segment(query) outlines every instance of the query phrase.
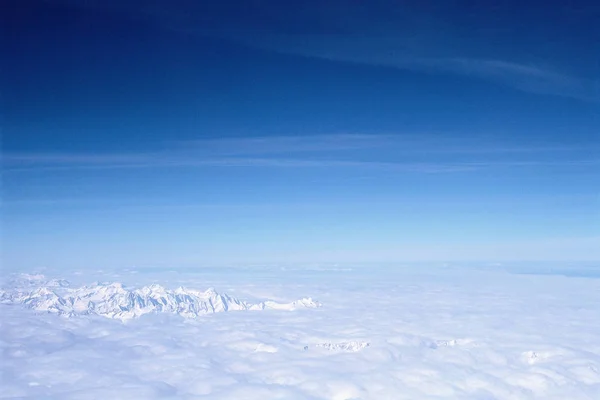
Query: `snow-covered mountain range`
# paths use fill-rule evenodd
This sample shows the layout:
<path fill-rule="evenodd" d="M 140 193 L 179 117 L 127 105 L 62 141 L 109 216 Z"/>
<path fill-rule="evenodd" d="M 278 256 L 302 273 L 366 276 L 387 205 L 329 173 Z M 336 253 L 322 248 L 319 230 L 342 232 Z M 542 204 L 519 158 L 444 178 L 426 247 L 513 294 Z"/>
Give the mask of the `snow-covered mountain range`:
<path fill-rule="evenodd" d="M 21 304 L 34 310 L 55 313 L 67 316 L 84 315 L 97 315 L 122 320 L 134 318 L 150 313 L 168 313 L 177 314 L 187 318 L 193 318 L 206 314 L 229 311 L 274 309 L 279 310 L 293 310 L 299 308 L 319 308 L 320 303 L 309 298 L 305 298 L 289 303 L 280 303 L 273 301 L 250 303 L 225 294 L 220 294 L 212 288 L 202 291 L 180 287 L 174 290 L 167 289 L 157 284 L 131 289 L 120 283 L 97 283 L 89 286 L 71 287 L 68 281 L 55 279 L 46 282 L 41 276 L 32 276 L 36 279 L 27 279 L 20 285 L 7 289 L 0 289 L 0 303 L 8 303 Z"/>

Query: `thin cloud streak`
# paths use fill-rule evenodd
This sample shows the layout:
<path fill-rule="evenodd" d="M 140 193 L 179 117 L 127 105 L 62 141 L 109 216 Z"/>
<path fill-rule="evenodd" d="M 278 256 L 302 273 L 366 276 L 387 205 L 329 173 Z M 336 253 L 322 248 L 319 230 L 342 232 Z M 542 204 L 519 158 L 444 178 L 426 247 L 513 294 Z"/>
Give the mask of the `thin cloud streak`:
<path fill-rule="evenodd" d="M 441 73 L 449 73 L 480 78 L 500 83 L 525 92 L 562 96 L 592 102 L 600 102 L 600 81 L 576 77 L 544 67 L 505 60 L 485 59 L 470 57 L 461 57 L 425 56 L 419 55 L 420 51 L 409 49 L 402 37 L 360 37 L 343 35 L 273 35 L 250 34 L 242 36 L 231 36 L 227 38 L 253 47 L 280 53 L 340 62 L 389 67 L 407 70 Z"/>
<path fill-rule="evenodd" d="M 171 142 L 165 150 L 152 153 L 104 153 L 11 153 L 2 155 L 3 172 L 49 171 L 60 170 L 193 167 L 334 168 L 364 168 L 425 173 L 441 173 L 471 171 L 485 168 L 502 167 L 559 166 L 596 165 L 597 159 L 584 160 L 581 154 L 568 154 L 576 151 L 588 152 L 590 147 L 560 146 L 547 144 L 499 146 L 497 141 L 490 137 L 483 137 L 477 141 L 471 138 L 450 138 L 439 135 L 345 134 L 320 135 L 224 138 Z M 435 161 L 421 162 L 422 155 L 439 155 Z M 497 160 L 485 160 L 491 153 L 505 158 Z M 571 159 L 554 157 L 556 152 L 567 153 Z M 512 154 L 525 154 L 519 161 Z M 383 154 L 387 154 L 388 161 L 380 161 Z M 441 155 L 451 156 L 445 161 Z"/>
<path fill-rule="evenodd" d="M 363 20 L 364 7 L 344 6 L 343 33 L 306 33 L 298 34 L 268 33 L 261 25 L 240 27 L 238 20 L 232 20 L 222 26 L 210 24 L 205 10 L 199 2 L 185 2 L 174 8 L 166 1 L 153 2 L 151 7 L 134 3 L 111 1 L 87 0 L 83 6 L 117 11 L 144 19 L 167 29 L 192 35 L 213 37 L 227 40 L 254 48 L 284 54 L 357 64 L 383 66 L 407 70 L 457 74 L 493 81 L 526 92 L 567 97 L 595 103 L 600 102 L 600 80 L 573 76 L 544 65 L 532 65 L 514 60 L 490 59 L 473 57 L 466 54 L 453 54 L 449 57 L 446 48 L 441 48 L 449 40 L 460 41 L 452 32 L 443 32 L 444 20 L 434 21 L 433 25 L 403 27 L 401 20 L 384 30 L 366 28 L 363 24 L 348 24 L 348 16 L 352 14 L 355 21 Z M 414 14 L 410 7 L 404 7 L 407 16 L 419 22 L 419 14 Z M 336 17 L 338 13 L 333 12 L 329 15 L 330 23 L 341 23 Z M 75 0 L 61 0 L 67 4 L 83 5 Z M 466 40 L 460 47 L 469 48 L 470 41 Z M 426 20 L 434 18 L 430 14 Z"/>
<path fill-rule="evenodd" d="M 409 155 L 414 154 L 426 154 L 475 155 L 522 153 L 526 154 L 543 153 L 563 153 L 594 150 L 591 146 L 554 145 L 530 146 L 499 146 L 492 144 L 478 144 L 471 139 L 443 138 L 433 135 L 374 135 L 344 134 L 342 135 L 331 135 L 292 137 L 281 136 L 269 137 L 231 138 L 182 141 L 171 143 L 175 147 L 163 151 L 151 153 L 109 154 L 81 153 L 4 153 L 1 158 L 2 165 L 5 170 L 30 169 L 45 167 L 108 167 L 117 168 L 124 167 L 184 164 L 203 162 L 215 164 L 225 164 L 227 160 L 238 162 L 247 158 L 242 156 L 267 156 L 282 155 L 301 154 L 305 156 L 309 154 L 343 154 L 348 151 L 385 149 L 393 150 L 395 154 Z"/>
<path fill-rule="evenodd" d="M 559 165 L 575 165 L 583 158 L 581 154 L 568 154 L 578 152 L 590 153 L 594 146 L 572 145 L 562 145 L 547 143 L 508 145 L 487 135 L 475 140 L 471 137 L 450 137 L 432 134 L 408 135 L 378 134 L 331 134 L 320 135 L 222 138 L 172 142 L 162 151 L 146 153 L 5 153 L 2 157 L 2 165 L 5 172 L 13 171 L 88 169 L 148 168 L 159 167 L 200 167 L 204 166 L 223 167 L 362 167 L 396 169 L 411 171 L 462 171 L 494 166 Z M 504 156 L 505 160 L 480 162 L 477 158 L 492 155 Z M 438 155 L 437 160 L 432 162 L 415 162 L 424 155 Z M 382 153 L 402 161 L 371 161 L 372 157 L 381 158 Z M 550 156 L 556 159 L 557 152 L 561 154 L 560 161 L 542 161 Z M 514 154 L 524 155 L 523 160 L 514 160 Z M 442 159 L 444 155 L 452 157 L 452 163 Z M 565 161 L 564 155 L 569 155 L 575 162 Z M 458 163 L 456 157 L 464 158 Z"/>
<path fill-rule="evenodd" d="M 434 173 L 469 171 L 478 168 L 478 166 L 428 163 L 401 163 L 365 161 L 323 160 L 297 159 L 241 158 L 221 158 L 219 159 L 193 160 L 170 160 L 158 159 L 154 162 L 149 163 L 113 164 L 85 164 L 46 166 L 5 168 L 4 173 L 15 172 L 54 171 L 120 169 L 153 168 L 191 168 L 210 167 L 233 168 L 359 168 L 382 169 L 409 172 Z"/>
<path fill-rule="evenodd" d="M 471 136 L 458 137 L 435 134 L 391 134 L 338 134 L 287 136 L 241 137 L 180 141 L 172 143 L 176 148 L 196 154 L 223 155 L 278 154 L 339 152 L 354 150 L 384 148 L 389 149 L 393 148 L 395 152 L 410 153 L 480 153 L 484 154 L 493 153 L 526 153 L 575 151 L 589 149 L 590 146 L 556 145 L 542 144 L 514 146 L 501 145 L 494 142 L 494 138 L 490 136 L 480 137 L 478 141 Z"/>
<path fill-rule="evenodd" d="M 116 199 L 109 197 L 96 197 L 92 198 L 82 197 L 4 200 L 0 204 L 0 208 L 5 208 L 39 206 L 76 206 L 81 205 L 102 207 L 109 207 L 113 210 L 117 207 L 131 209 L 167 209 L 178 208 L 232 209 L 239 208 L 273 209 L 295 207 L 321 208 L 338 207 L 337 205 L 324 205 L 319 202 L 282 202 L 240 203 L 213 203 L 193 202 L 177 204 L 170 204 L 171 198 L 166 197 L 155 199 L 151 202 L 140 204 L 140 198 L 130 197 Z M 598 200 L 598 195 L 588 194 L 581 194 L 565 193 L 560 195 L 550 194 L 519 194 L 519 203 L 526 202 L 537 205 L 541 202 L 561 202 L 571 204 L 575 201 L 583 201 L 588 202 Z M 480 204 L 484 200 L 486 204 L 509 205 L 514 205 L 514 197 L 496 195 L 491 198 L 485 197 L 467 200 L 445 199 L 435 198 L 419 199 L 419 204 L 436 205 L 467 205 Z M 383 197 L 373 200 L 372 204 L 386 206 L 392 205 L 397 206 L 403 204 L 409 206 L 413 204 L 413 199 L 399 198 L 394 197 L 390 198 Z M 354 199 L 347 199 L 345 205 L 354 206 L 362 204 Z"/>
<path fill-rule="evenodd" d="M 79 153 L 11 153 L 2 155 L 2 164 L 82 164 L 91 165 L 96 164 L 100 165 L 105 164 L 126 164 L 151 160 L 153 156 L 149 154 L 101 154 Z"/>
<path fill-rule="evenodd" d="M 380 134 L 328 134 L 324 135 L 280 136 L 248 137 L 239 137 L 195 140 L 176 142 L 180 146 L 197 151 L 215 154 L 260 154 L 300 152 L 317 152 L 338 151 L 379 147 L 392 144 L 397 140 L 397 136 Z"/>
<path fill-rule="evenodd" d="M 488 168 L 552 166 L 572 167 L 583 166 L 595 166 L 600 165 L 600 160 L 593 159 L 587 160 L 543 161 L 536 160 L 526 161 L 513 160 L 509 161 L 495 161 L 441 163 L 435 162 L 395 162 L 359 161 L 327 159 L 323 160 L 307 159 L 265 158 L 240 158 L 192 159 L 184 160 L 180 158 L 167 159 L 163 158 L 158 158 L 148 163 L 126 163 L 114 164 L 110 163 L 102 164 L 96 158 L 93 164 L 53 165 L 48 165 L 24 167 L 5 168 L 3 172 L 54 171 L 64 170 L 101 169 L 159 168 L 194 167 L 214 167 L 233 168 L 237 167 L 272 168 L 364 168 L 404 172 L 427 173 L 445 173 L 475 171 Z"/>

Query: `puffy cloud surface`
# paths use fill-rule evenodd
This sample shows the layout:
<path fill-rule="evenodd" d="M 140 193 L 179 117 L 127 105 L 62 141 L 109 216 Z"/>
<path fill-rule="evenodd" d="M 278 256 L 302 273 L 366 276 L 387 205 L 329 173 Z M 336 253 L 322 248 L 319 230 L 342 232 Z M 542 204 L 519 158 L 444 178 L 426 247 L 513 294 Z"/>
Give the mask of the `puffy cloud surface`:
<path fill-rule="evenodd" d="M 469 269 L 358 269 L 350 270 L 304 270 L 258 269 L 200 270 L 183 273 L 160 271 L 97 272 L 80 275 L 57 273 L 51 278 L 65 278 L 84 285 L 92 278 L 138 286 L 161 283 L 168 291 L 182 285 L 197 288 L 212 287 L 248 302 L 272 301 L 282 305 L 309 296 L 323 303 L 319 308 L 267 309 L 256 312 L 221 312 L 188 318 L 169 312 L 151 312 L 124 322 L 92 314 L 68 317 L 29 309 L 26 304 L 12 303 L 0 304 L 0 338 L 2 389 L 0 398 L 49 398 L 72 399 L 120 398 L 315 399 L 600 399 L 600 321 L 596 310 L 600 299 L 600 279 L 551 275 L 524 275 Z M 19 282 L 5 282 L 4 287 L 36 285 L 48 278 L 29 276 Z M 53 284 L 64 289 L 64 282 L 56 279 Z"/>

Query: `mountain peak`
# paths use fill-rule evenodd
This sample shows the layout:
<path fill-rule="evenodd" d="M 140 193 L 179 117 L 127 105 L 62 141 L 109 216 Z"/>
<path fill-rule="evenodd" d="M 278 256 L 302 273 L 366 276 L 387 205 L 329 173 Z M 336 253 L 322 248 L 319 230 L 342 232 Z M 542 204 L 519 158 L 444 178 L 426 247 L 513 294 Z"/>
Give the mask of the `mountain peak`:
<path fill-rule="evenodd" d="M 294 310 L 300 308 L 319 308 L 321 304 L 307 297 L 289 303 L 281 303 L 270 301 L 251 303 L 224 294 L 220 294 L 212 287 L 205 291 L 194 290 L 180 287 L 172 291 L 156 283 L 139 288 L 129 289 L 119 282 L 105 283 L 97 283 L 90 286 L 71 287 L 67 281 L 61 280 L 44 281 L 38 275 L 24 287 L 16 287 L 6 290 L 0 290 L 0 302 L 5 303 L 21 304 L 28 308 L 67 316 L 86 315 L 98 315 L 109 318 L 124 320 L 138 317 L 151 313 L 172 313 L 188 318 L 194 318 L 201 315 L 227 311 L 260 310 L 268 309 L 281 310 Z"/>

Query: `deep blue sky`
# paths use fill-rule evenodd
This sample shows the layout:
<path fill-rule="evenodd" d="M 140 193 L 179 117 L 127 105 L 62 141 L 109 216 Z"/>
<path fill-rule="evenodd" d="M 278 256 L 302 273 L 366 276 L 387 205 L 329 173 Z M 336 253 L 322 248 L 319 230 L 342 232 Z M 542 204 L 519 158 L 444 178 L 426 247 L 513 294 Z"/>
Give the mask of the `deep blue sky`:
<path fill-rule="evenodd" d="M 475 260 L 600 260 L 600 5 L 596 2 L 515 2 L 281 1 L 211 2 L 191 1 L 10 0 L 2 2 L 2 59 L 3 267 L 24 269 L 45 266 L 137 266 L 278 262 L 355 262 Z"/>

